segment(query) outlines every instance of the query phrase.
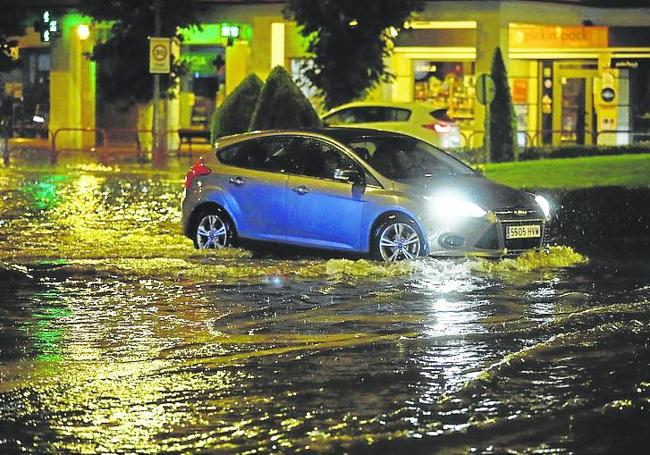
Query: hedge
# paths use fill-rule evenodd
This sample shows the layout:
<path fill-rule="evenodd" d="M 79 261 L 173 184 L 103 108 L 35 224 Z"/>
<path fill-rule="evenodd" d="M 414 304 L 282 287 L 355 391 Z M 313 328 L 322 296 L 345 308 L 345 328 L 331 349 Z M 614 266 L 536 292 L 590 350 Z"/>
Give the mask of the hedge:
<path fill-rule="evenodd" d="M 519 161 L 562 158 L 572 158 L 598 156 L 650 153 L 650 144 L 635 144 L 631 145 L 603 146 L 577 145 L 526 147 L 521 149 L 519 155 Z M 471 149 L 459 149 L 449 150 L 449 153 L 457 157 L 466 162 L 473 164 L 485 163 L 485 152 L 483 148 L 473 148 Z"/>
<path fill-rule="evenodd" d="M 262 89 L 263 82 L 256 74 L 250 74 L 226 97 L 223 103 L 214 113 L 211 124 L 211 135 L 212 143 L 219 137 L 246 132 L 250 124 L 259 95 Z"/>
<path fill-rule="evenodd" d="M 280 66 L 276 66 L 269 75 L 263 87 L 257 102 L 250 126 L 250 130 L 314 127 L 323 126 L 320 118 L 310 102 L 303 94 L 284 68 Z"/>

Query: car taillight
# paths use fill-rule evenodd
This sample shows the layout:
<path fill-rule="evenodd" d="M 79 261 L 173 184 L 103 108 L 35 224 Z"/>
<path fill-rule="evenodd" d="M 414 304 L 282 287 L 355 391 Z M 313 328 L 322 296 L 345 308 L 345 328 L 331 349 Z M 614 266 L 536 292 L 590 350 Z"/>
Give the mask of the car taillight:
<path fill-rule="evenodd" d="M 442 123 L 432 123 L 434 124 L 430 124 L 422 125 L 422 127 L 429 129 L 441 134 L 450 132 L 452 128 L 450 124 Z"/>
<path fill-rule="evenodd" d="M 205 166 L 204 161 L 201 157 L 200 159 L 196 161 L 187 174 L 185 180 L 185 189 L 189 188 L 193 179 L 198 176 L 202 176 L 207 175 L 211 173 L 211 169 Z"/>

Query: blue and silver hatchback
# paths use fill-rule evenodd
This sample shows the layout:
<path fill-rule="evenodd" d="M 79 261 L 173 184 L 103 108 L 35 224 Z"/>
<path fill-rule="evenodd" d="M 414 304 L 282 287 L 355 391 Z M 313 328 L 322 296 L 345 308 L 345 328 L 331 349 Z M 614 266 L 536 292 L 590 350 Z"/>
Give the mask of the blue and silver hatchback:
<path fill-rule="evenodd" d="M 196 162 L 186 177 L 182 221 L 185 234 L 193 240 L 196 248 L 219 248 L 236 244 L 238 238 L 369 254 L 374 260 L 395 261 L 428 255 L 443 256 L 478 255 L 496 257 L 541 247 L 550 206 L 543 197 L 491 182 L 460 161 L 427 143 L 407 135 L 368 129 L 343 128 L 308 130 L 266 131 L 242 134 L 220 139 L 213 153 Z"/>

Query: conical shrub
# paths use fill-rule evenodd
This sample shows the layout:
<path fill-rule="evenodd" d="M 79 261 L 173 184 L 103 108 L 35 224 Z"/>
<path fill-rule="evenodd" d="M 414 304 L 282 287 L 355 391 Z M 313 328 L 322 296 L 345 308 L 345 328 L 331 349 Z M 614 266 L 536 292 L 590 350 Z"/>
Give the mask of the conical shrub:
<path fill-rule="evenodd" d="M 248 131 L 249 126 L 261 91 L 263 86 L 263 82 L 256 74 L 249 74 L 225 99 L 221 106 L 217 109 L 213 115 L 211 125 L 211 132 L 212 142 L 219 137 L 240 133 Z"/>
<path fill-rule="evenodd" d="M 277 65 L 269 75 L 261 91 L 250 125 L 250 130 L 295 128 L 302 127 L 317 127 L 322 125 L 321 120 L 310 102 L 300 90 L 283 67 Z"/>
<path fill-rule="evenodd" d="M 495 86 L 495 96 L 493 101 L 490 106 L 490 122 L 489 126 L 490 140 L 490 154 L 491 160 L 496 162 L 511 161 L 515 159 L 517 152 L 517 123 L 508 82 L 507 71 L 503 59 L 500 48 L 497 47 L 494 54 L 491 67 L 491 77 L 493 78 Z"/>

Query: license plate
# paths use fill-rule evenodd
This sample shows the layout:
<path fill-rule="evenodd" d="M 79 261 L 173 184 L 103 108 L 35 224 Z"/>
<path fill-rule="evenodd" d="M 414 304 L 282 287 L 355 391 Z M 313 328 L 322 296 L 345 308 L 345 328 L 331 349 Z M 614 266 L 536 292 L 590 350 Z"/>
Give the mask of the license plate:
<path fill-rule="evenodd" d="M 541 236 L 541 229 L 540 225 L 519 225 L 515 226 L 506 226 L 506 239 L 529 238 L 535 238 Z"/>

